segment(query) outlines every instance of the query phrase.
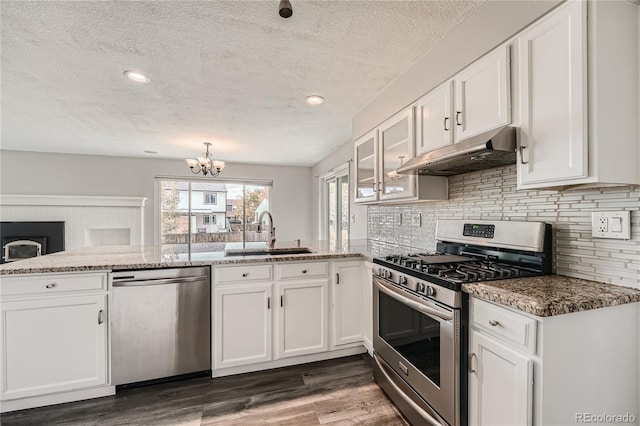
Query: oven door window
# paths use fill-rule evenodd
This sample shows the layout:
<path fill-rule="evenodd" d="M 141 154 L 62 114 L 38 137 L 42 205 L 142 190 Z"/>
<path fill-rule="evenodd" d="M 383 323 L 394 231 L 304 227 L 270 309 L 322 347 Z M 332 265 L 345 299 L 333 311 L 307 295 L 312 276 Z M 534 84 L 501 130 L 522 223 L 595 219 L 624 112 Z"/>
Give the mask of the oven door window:
<path fill-rule="evenodd" d="M 379 316 L 378 333 L 380 338 L 384 340 L 436 385 L 440 388 L 441 372 L 441 329 L 440 322 L 398 301 L 382 292 L 378 292 L 379 296 Z"/>

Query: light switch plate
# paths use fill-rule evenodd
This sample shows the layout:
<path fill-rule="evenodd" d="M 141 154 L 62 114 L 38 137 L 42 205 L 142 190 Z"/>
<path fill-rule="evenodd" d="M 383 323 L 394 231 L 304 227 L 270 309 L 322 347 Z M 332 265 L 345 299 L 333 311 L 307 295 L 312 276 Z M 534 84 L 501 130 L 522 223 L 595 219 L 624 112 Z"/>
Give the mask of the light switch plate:
<path fill-rule="evenodd" d="M 608 212 L 592 212 L 592 237 L 597 238 L 620 239 L 630 239 L 630 211 L 618 211 L 614 212 L 610 211 Z"/>
<path fill-rule="evenodd" d="M 421 215 L 422 214 L 419 213 L 411 215 L 411 226 L 414 227 L 420 227 L 421 225 Z"/>

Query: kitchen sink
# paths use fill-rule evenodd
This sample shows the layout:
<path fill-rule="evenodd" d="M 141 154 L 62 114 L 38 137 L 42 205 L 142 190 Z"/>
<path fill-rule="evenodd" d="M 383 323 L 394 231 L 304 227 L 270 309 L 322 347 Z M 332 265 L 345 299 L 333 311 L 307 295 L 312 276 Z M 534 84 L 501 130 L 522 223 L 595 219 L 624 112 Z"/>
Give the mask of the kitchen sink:
<path fill-rule="evenodd" d="M 310 249 L 303 247 L 294 247 L 292 248 L 285 248 L 263 249 L 232 249 L 225 251 L 225 256 L 244 256 L 267 255 L 284 255 L 305 254 L 312 253 Z"/>

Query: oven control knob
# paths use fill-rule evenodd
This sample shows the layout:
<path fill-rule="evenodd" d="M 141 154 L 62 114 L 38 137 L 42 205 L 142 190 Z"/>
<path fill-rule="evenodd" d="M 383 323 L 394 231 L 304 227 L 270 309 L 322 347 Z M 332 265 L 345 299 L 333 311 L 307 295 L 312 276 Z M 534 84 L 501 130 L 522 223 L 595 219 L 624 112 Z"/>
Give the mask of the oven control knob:
<path fill-rule="evenodd" d="M 431 286 L 427 286 L 426 289 L 426 295 L 430 297 L 431 297 L 435 296 L 436 292 L 436 290 Z"/>
<path fill-rule="evenodd" d="M 383 273 L 383 269 L 382 268 L 378 268 L 378 275 L 382 277 L 384 277 Z"/>
<path fill-rule="evenodd" d="M 386 272 L 385 270 L 385 278 L 390 279 L 392 279 L 392 272 L 387 270 Z"/>
<path fill-rule="evenodd" d="M 425 293 L 425 284 L 420 282 L 417 283 L 416 291 L 419 293 Z"/>
<path fill-rule="evenodd" d="M 405 285 L 406 287 L 407 283 L 407 278 L 402 276 L 400 276 L 398 280 L 398 281 L 400 285 Z"/>

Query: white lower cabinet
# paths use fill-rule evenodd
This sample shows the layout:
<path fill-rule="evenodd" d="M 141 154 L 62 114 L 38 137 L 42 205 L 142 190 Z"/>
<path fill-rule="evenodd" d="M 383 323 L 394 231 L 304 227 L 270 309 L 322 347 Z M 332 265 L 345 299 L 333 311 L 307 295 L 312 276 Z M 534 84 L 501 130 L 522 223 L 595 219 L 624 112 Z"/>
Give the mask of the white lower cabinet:
<path fill-rule="evenodd" d="M 373 281 L 372 277 L 373 263 L 367 261 L 363 263 L 362 289 L 363 297 L 363 308 L 362 312 L 363 316 L 362 322 L 363 326 L 363 343 L 365 347 L 372 356 L 373 352 Z"/>
<path fill-rule="evenodd" d="M 2 298 L 0 320 L 0 336 L 2 344 L 0 373 L 2 412 L 93 397 L 114 393 L 112 387 L 108 386 L 108 338 L 107 273 L 82 274 L 78 273 L 6 277 L 2 279 Z"/>
<path fill-rule="evenodd" d="M 470 398 L 469 403 L 469 425 L 530 425 L 532 408 L 532 362 L 531 358 L 512 349 L 485 335 L 476 331 L 471 331 L 470 350 L 473 355 L 470 361 L 471 365 L 471 373 L 469 377 Z"/>
<path fill-rule="evenodd" d="M 362 305 L 363 269 L 361 260 L 339 261 L 278 262 L 273 264 L 214 266 L 213 316 L 213 331 L 214 377 L 283 366 L 364 352 L 362 345 L 363 310 Z"/>
<path fill-rule="evenodd" d="M 323 352 L 328 349 L 327 336 L 328 327 L 327 304 L 327 293 L 328 283 L 327 279 L 315 279 L 307 281 L 277 282 L 277 292 L 279 300 L 279 307 L 276 314 L 278 329 L 278 335 L 276 339 L 278 343 L 277 357 L 282 358 Z"/>
<path fill-rule="evenodd" d="M 363 339 L 363 299 L 362 278 L 363 270 L 361 261 L 337 261 L 333 263 L 333 274 L 334 282 L 332 296 L 333 318 L 333 345 L 336 346 L 354 343 L 360 343 Z"/>
<path fill-rule="evenodd" d="M 272 286 L 271 282 L 220 287 L 215 289 L 214 322 L 215 338 L 214 351 L 214 368 L 224 368 L 272 360 L 272 312 L 271 308 Z"/>
<path fill-rule="evenodd" d="M 469 380 L 469 426 L 522 425 L 542 426 L 587 423 L 588 416 L 605 413 L 614 416 L 637 416 L 639 396 L 640 354 L 640 302 L 545 317 L 535 316 L 473 297 L 470 301 Z"/>

